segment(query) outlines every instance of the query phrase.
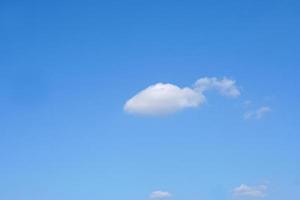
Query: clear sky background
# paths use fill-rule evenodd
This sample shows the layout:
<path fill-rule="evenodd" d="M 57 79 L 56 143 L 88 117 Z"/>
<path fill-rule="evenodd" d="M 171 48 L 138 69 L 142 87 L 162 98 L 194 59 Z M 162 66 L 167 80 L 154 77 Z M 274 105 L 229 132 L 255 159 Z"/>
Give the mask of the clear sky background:
<path fill-rule="evenodd" d="M 267 187 L 265 200 L 294 200 L 300 198 L 300 56 L 300 3 L 296 0 L 280 0 L 180 1 L 161 0 L 117 1 L 86 0 L 82 1 L 27 1 L 0 0 L 0 200 L 148 200 L 152 191 L 164 191 L 172 194 L 171 200 L 212 200 L 257 199 L 253 196 L 235 197 L 231 192 L 242 184 L 254 188 L 263 185 Z M 242 94 L 237 98 L 224 98 L 213 92 L 207 94 L 207 102 L 196 108 L 183 110 L 167 116 L 142 116 L 129 114 L 124 111 L 126 101 L 143 89 L 158 82 L 171 83 L 181 87 L 190 87 L 201 77 L 225 77 L 235 80 Z M 272 110 L 259 119 L 243 117 L 248 112 L 252 112 L 264 106 Z"/>

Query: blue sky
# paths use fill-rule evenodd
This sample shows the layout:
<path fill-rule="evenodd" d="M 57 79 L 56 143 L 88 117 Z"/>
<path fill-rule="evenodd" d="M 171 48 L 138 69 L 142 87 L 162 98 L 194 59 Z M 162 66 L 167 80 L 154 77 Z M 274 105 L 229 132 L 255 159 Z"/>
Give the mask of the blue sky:
<path fill-rule="evenodd" d="M 16 1 L 0 0 L 0 199 L 7 200 L 104 200 L 159 200 L 163 199 L 178 200 L 220 200 L 243 199 L 287 200 L 300 198 L 300 170 L 299 137 L 300 59 L 300 2 L 295 0 L 231 1 L 90 1 Z M 205 101 L 196 100 L 167 114 L 148 115 L 140 109 L 129 112 L 125 108 L 128 101 L 157 83 L 170 84 L 180 93 L 179 97 L 185 99 L 180 91 L 185 87 L 195 92 L 195 81 L 205 77 L 216 77 L 217 83 L 225 79 L 235 81 L 233 87 L 241 93 L 233 98 L 220 93 L 220 86 L 205 92 Z M 147 93 L 146 106 L 158 106 L 160 110 L 171 104 L 162 104 L 162 94 L 154 103 Z M 177 104 L 172 93 L 168 101 L 177 108 Z M 265 110 L 261 117 L 257 117 L 261 110 Z"/>

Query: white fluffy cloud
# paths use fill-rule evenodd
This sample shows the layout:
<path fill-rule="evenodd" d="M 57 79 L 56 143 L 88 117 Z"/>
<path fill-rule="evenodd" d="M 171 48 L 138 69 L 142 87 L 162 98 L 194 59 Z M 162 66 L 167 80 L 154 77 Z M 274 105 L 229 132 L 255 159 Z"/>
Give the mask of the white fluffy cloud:
<path fill-rule="evenodd" d="M 266 185 L 250 186 L 243 184 L 239 185 L 241 186 L 236 187 L 233 191 L 233 195 L 236 197 L 248 197 L 257 198 L 261 198 L 266 196 L 267 188 L 267 186 Z"/>
<path fill-rule="evenodd" d="M 248 111 L 244 114 L 244 118 L 247 119 L 260 119 L 266 115 L 268 113 L 272 111 L 270 107 L 266 106 L 263 106 L 257 109 L 252 111 Z"/>
<path fill-rule="evenodd" d="M 163 191 L 155 191 L 151 193 L 150 196 L 151 199 L 164 199 L 169 198 L 173 195 L 169 192 Z"/>
<path fill-rule="evenodd" d="M 180 110 L 187 108 L 197 107 L 201 105 L 205 100 L 204 92 L 208 90 L 216 90 L 222 95 L 235 97 L 241 95 L 234 81 L 230 79 L 225 78 L 221 79 L 213 78 L 209 78 L 205 77 L 197 81 L 194 88 L 185 87 L 181 88 L 175 85 L 167 83 L 159 83 L 152 85 L 141 91 L 133 97 L 127 101 L 124 107 L 124 110 L 129 113 L 137 114 L 150 115 L 163 115 L 173 113 Z"/>
<path fill-rule="evenodd" d="M 132 113 L 154 115 L 159 115 L 172 113 L 185 108 L 192 107 L 196 107 L 201 104 L 204 100 L 204 96 L 200 93 L 198 93 L 193 90 L 189 88 L 180 88 L 176 85 L 168 84 L 158 83 L 147 88 L 140 92 L 129 100 L 126 103 L 124 108 L 126 112 Z"/>

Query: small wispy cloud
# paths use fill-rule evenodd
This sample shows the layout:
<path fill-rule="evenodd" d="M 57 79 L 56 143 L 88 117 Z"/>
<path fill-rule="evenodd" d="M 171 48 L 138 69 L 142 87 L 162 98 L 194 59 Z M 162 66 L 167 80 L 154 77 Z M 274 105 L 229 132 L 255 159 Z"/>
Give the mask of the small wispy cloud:
<path fill-rule="evenodd" d="M 184 87 L 182 88 L 176 85 L 168 83 L 159 83 L 152 85 L 141 91 L 127 101 L 124 106 L 124 110 L 129 113 L 133 114 L 150 115 L 162 115 L 169 114 L 188 108 L 192 108 L 197 107 L 201 105 L 205 102 L 206 98 L 204 94 L 205 92 L 210 90 L 214 90 L 224 96 L 235 97 L 239 96 L 240 92 L 237 86 L 235 81 L 230 79 L 226 78 L 221 79 L 204 77 L 205 78 L 198 79 L 193 87 Z"/>
<path fill-rule="evenodd" d="M 169 198 L 173 195 L 171 193 L 166 191 L 162 191 L 158 190 L 159 191 L 153 191 L 149 196 L 150 199 L 157 199 L 157 200 Z"/>
<path fill-rule="evenodd" d="M 265 197 L 267 192 L 267 185 L 249 186 L 245 184 L 241 184 L 241 185 L 233 189 L 233 196 L 236 197 L 245 197 L 260 198 Z"/>
<path fill-rule="evenodd" d="M 195 84 L 195 90 L 200 92 L 202 93 L 209 90 L 215 90 L 221 94 L 222 95 L 232 97 L 236 97 L 240 95 L 240 92 L 237 86 L 236 85 L 236 81 L 228 78 L 218 79 L 214 77 L 211 78 L 207 77 L 203 77 L 205 78 L 198 79 Z"/>
<path fill-rule="evenodd" d="M 263 118 L 266 114 L 272 111 L 272 109 L 268 106 L 263 106 L 259 108 L 258 109 L 245 112 L 244 117 L 244 119 L 259 119 Z"/>
<path fill-rule="evenodd" d="M 253 103 L 252 102 L 251 100 L 247 100 L 243 102 L 243 106 L 246 108 L 251 107 L 249 106 Z"/>

